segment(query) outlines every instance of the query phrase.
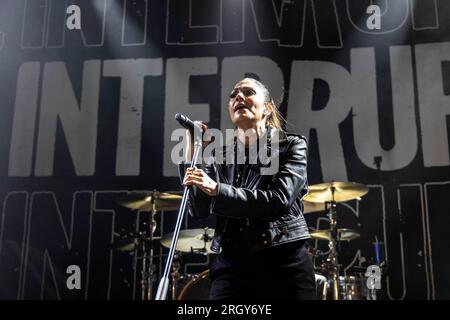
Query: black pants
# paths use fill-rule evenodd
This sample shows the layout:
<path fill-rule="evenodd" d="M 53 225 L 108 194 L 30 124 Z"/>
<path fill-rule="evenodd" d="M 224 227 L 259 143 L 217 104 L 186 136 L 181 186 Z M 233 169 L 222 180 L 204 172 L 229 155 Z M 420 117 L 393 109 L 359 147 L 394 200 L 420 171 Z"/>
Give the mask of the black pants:
<path fill-rule="evenodd" d="M 297 241 L 292 243 L 284 244 L 253 253 L 239 252 L 231 252 L 225 249 L 212 261 L 210 269 L 211 284 L 210 299 L 215 300 L 229 299 L 238 300 L 258 299 L 283 300 L 314 300 L 316 296 L 315 278 L 312 260 L 308 253 L 303 241 Z"/>

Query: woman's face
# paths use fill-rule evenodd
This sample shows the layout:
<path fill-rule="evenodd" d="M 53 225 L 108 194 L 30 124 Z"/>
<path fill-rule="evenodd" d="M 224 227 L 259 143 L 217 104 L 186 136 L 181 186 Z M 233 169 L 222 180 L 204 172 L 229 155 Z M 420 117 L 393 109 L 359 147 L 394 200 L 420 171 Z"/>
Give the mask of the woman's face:
<path fill-rule="evenodd" d="M 261 121 L 265 122 L 264 118 L 265 104 L 265 98 L 262 89 L 257 84 L 250 80 L 244 79 L 237 83 L 231 92 L 228 107 L 231 121 L 237 126 L 244 129 L 255 128 Z"/>

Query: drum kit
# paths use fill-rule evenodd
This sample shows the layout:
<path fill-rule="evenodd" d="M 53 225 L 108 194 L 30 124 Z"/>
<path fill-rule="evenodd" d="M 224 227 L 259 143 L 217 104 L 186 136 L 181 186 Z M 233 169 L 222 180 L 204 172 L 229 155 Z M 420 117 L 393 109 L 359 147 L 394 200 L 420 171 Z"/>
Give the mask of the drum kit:
<path fill-rule="evenodd" d="M 330 224 L 328 229 L 310 231 L 311 239 L 328 242 L 329 251 L 320 267 L 320 273 L 315 274 L 320 299 L 347 300 L 363 299 L 365 288 L 366 289 L 364 276 L 355 275 L 351 276 L 344 275 L 342 268 L 338 261 L 340 241 L 351 241 L 361 236 L 357 230 L 346 228 L 337 228 L 337 204 L 355 199 L 360 200 L 369 190 L 367 186 L 358 183 L 348 182 L 329 182 L 309 186 L 309 192 L 303 199 L 304 213 L 325 212 Z M 156 255 L 154 254 L 155 244 L 159 243 L 163 248 L 170 248 L 173 234 L 169 233 L 158 237 L 154 236 L 156 226 L 155 213 L 162 211 L 173 211 L 179 208 L 182 197 L 179 192 L 136 192 L 130 193 L 117 200 L 119 204 L 129 209 L 149 212 L 149 220 L 145 223 L 146 229 L 137 236 L 130 242 L 117 245 L 116 249 L 123 252 L 135 252 L 137 258 L 141 260 L 142 270 L 140 280 L 141 300 L 151 300 L 153 296 L 153 284 L 156 280 L 155 275 L 156 270 L 154 262 Z M 180 274 L 180 256 L 185 254 L 208 255 L 215 254 L 209 249 L 215 229 L 205 228 L 181 230 L 177 241 L 175 257 L 172 264 L 170 291 L 172 300 L 207 299 L 209 291 L 209 269 L 197 274 Z M 310 253 L 315 259 L 317 250 L 312 249 Z"/>
<path fill-rule="evenodd" d="M 179 209 L 182 198 L 180 192 L 160 192 L 155 190 L 150 192 L 131 192 L 122 197 L 117 200 L 118 204 L 129 209 L 138 211 L 149 212 L 148 221 L 144 222 L 145 230 L 139 232 L 137 236 L 133 237 L 131 241 L 116 243 L 115 249 L 124 253 L 135 252 L 137 259 L 141 261 L 141 275 L 140 280 L 141 300 L 152 300 L 153 296 L 153 284 L 156 280 L 155 274 L 156 268 L 154 261 L 158 256 L 154 254 L 155 244 L 158 244 L 166 248 L 170 248 L 173 236 L 173 233 L 168 233 L 160 237 L 154 236 L 157 224 L 155 217 L 157 212 L 175 211 Z M 180 256 L 183 254 L 193 254 L 208 255 L 213 253 L 210 248 L 211 242 L 215 230 L 207 227 L 205 228 L 181 230 L 178 238 L 175 257 L 172 265 L 171 280 L 171 298 L 174 300 L 207 299 L 209 291 L 209 269 L 199 274 L 180 274 Z"/>
<path fill-rule="evenodd" d="M 321 274 L 316 274 L 316 282 L 320 291 L 319 298 L 325 300 L 330 298 L 334 300 L 351 300 L 362 299 L 365 295 L 365 279 L 361 276 L 347 276 L 342 274 L 341 266 L 338 262 L 339 241 L 352 241 L 360 236 L 359 232 L 353 229 L 337 227 L 337 204 L 353 200 L 359 200 L 369 191 L 368 187 L 362 184 L 351 182 L 329 182 L 309 186 L 309 193 L 303 198 L 304 203 L 314 203 L 323 205 L 330 224 L 330 228 L 323 230 L 315 230 L 310 232 L 312 239 L 328 241 L 329 253 L 325 261 L 321 267 Z M 316 254 L 313 250 L 313 256 Z"/>

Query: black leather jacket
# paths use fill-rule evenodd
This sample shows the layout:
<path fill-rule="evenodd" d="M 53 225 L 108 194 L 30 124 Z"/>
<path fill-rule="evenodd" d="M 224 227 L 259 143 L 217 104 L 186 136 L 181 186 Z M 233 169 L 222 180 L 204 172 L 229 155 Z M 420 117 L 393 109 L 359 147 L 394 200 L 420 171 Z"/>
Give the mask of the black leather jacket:
<path fill-rule="evenodd" d="M 197 219 L 205 218 L 212 214 L 217 215 L 217 222 L 211 248 L 214 252 L 219 252 L 221 248 L 243 248 L 250 252 L 298 240 L 311 238 L 303 214 L 303 204 L 301 199 L 307 192 L 307 142 L 305 137 L 299 135 L 286 133 L 269 127 L 265 136 L 269 143 L 267 147 L 270 151 L 273 159 L 277 158 L 279 165 L 276 174 L 268 175 L 262 175 L 260 169 L 265 166 L 261 162 L 245 165 L 242 175 L 242 184 L 238 187 L 233 187 L 233 180 L 234 164 L 219 164 L 214 162 L 200 166 L 212 179 L 219 183 L 218 195 L 212 198 L 194 186 L 191 190 L 188 207 L 190 215 Z M 279 132 L 279 142 L 278 147 L 270 147 L 270 139 Z M 232 151 L 236 144 L 224 148 L 222 158 L 226 159 L 225 153 Z M 180 175 L 184 176 L 183 166 L 180 166 Z"/>

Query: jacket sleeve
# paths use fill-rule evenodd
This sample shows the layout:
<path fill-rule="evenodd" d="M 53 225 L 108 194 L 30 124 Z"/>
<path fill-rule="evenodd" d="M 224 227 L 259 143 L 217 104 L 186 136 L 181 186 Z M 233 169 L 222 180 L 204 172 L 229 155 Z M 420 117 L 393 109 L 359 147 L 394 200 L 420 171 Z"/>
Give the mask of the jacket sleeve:
<path fill-rule="evenodd" d="M 214 197 L 212 210 L 214 214 L 235 218 L 254 218 L 266 220 L 274 220 L 285 214 L 301 193 L 307 186 L 307 144 L 305 140 L 295 136 L 287 147 L 285 154 L 280 156 L 279 170 L 274 176 L 267 189 L 260 189 L 252 190 L 245 188 L 238 188 L 227 184 L 221 183 L 219 185 L 218 195 Z"/>
<path fill-rule="evenodd" d="M 189 197 L 187 205 L 189 214 L 196 219 L 200 219 L 207 218 L 211 213 L 211 207 L 212 199 L 199 188 L 195 186 L 189 186 L 190 190 Z M 179 175 L 182 183 L 186 170 L 191 164 L 181 163 L 179 165 Z M 202 168 L 211 178 L 215 179 L 214 169 L 213 165 L 206 165 Z"/>

